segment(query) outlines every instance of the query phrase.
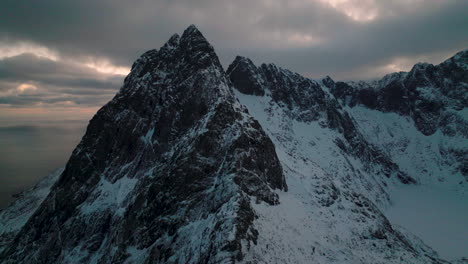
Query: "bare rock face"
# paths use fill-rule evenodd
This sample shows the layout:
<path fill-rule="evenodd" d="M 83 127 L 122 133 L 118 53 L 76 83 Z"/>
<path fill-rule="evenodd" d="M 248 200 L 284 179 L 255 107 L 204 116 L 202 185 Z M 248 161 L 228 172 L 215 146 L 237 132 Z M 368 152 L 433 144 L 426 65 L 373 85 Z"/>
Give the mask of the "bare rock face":
<path fill-rule="evenodd" d="M 241 56 L 237 56 L 234 61 L 229 67 L 226 73 L 228 74 L 231 81 L 236 88 L 240 91 L 245 94 L 263 96 L 265 93 L 263 79 L 259 78 L 260 74 L 261 74 L 257 68 L 250 59 Z"/>
<path fill-rule="evenodd" d="M 175 35 L 159 50 L 151 50 L 142 55 L 134 64 L 119 93 L 93 117 L 81 142 L 74 151 L 61 176 L 45 200 L 1 255 L 3 263 L 127 263 L 230 263 L 242 259 L 246 249 L 257 242 L 257 231 L 251 226 L 256 216 L 249 201 L 265 202 L 271 205 L 279 204 L 278 196 L 273 190 L 287 190 L 285 179 L 273 145 L 260 126 L 237 101 L 212 46 L 194 26 L 189 26 L 181 36 Z"/>

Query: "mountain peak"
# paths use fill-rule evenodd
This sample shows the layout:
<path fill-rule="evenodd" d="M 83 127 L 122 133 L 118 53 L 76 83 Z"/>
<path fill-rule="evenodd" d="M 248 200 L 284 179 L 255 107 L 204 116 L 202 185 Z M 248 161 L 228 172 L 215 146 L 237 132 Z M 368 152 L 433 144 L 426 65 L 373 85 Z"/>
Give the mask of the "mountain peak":
<path fill-rule="evenodd" d="M 237 55 L 235 59 L 232 64 L 243 63 L 253 64 L 253 62 L 248 58 L 238 55 Z"/>
<path fill-rule="evenodd" d="M 465 62 L 468 58 L 468 49 L 464 49 L 464 50 L 458 52 L 450 59 L 459 60 L 465 60 Z"/>
<path fill-rule="evenodd" d="M 189 63 L 196 64 L 199 69 L 208 67 L 209 65 L 213 65 L 222 71 L 222 67 L 212 45 L 211 45 L 203 35 L 197 28 L 196 26 L 192 24 L 185 30 L 180 38 L 179 42 L 181 50 L 183 50 L 186 58 Z"/>
<path fill-rule="evenodd" d="M 194 41 L 200 43 L 204 42 L 203 43 L 208 45 L 211 46 L 203 35 L 196 26 L 192 24 L 187 28 L 184 31 L 182 35 L 181 40 L 190 41 Z"/>
<path fill-rule="evenodd" d="M 192 34 L 190 33 L 197 34 L 201 34 L 200 30 L 193 24 L 192 24 L 188 26 L 184 31 L 185 34 L 186 32 Z"/>
<path fill-rule="evenodd" d="M 240 56 L 236 56 L 235 60 L 231 63 L 226 72 L 235 88 L 241 92 L 246 94 L 255 95 L 264 95 L 264 89 L 262 85 L 262 81 L 258 77 L 258 69 L 250 59 Z"/>
<path fill-rule="evenodd" d="M 460 51 L 450 58 L 441 63 L 440 65 L 444 66 L 452 65 L 456 65 L 459 69 L 457 70 L 462 72 L 468 70 L 468 49 L 466 49 L 461 51 Z"/>
<path fill-rule="evenodd" d="M 321 80 L 324 85 L 329 88 L 333 87 L 335 83 L 333 79 L 329 76 L 328 75 L 326 76 Z"/>
<path fill-rule="evenodd" d="M 212 47 L 195 27 L 191 26 L 179 37 L 175 35 L 159 50 L 149 50 L 138 59 L 119 93 L 93 117 L 81 142 L 75 150 L 51 193 L 37 210 L 36 216 L 23 227 L 21 236 L 0 253 L 0 262 L 6 259 L 11 263 L 64 263 L 67 256 L 75 262 L 130 263 L 230 263 L 248 253 L 244 245 L 255 244 L 258 234 L 253 225 L 255 213 L 250 200 L 263 201 L 273 206 L 279 204 L 279 196 L 274 190 L 286 190 L 287 186 L 281 165 L 272 142 L 255 119 L 236 101 L 229 83 Z M 129 252 L 136 248 L 142 249 L 137 261 Z M 54 223 L 44 228 L 35 228 L 45 222 Z M 66 243 L 48 243 L 63 239 Z"/>
<path fill-rule="evenodd" d="M 173 81 L 182 81 L 187 77 L 210 68 L 210 72 L 222 73 L 223 69 L 213 48 L 198 29 L 193 24 L 183 32 L 182 37 L 178 34 L 173 34 L 165 44 L 158 50 L 154 49 L 146 52 L 133 64 L 131 73 L 126 77 L 123 89 L 135 90 L 140 89 L 147 90 L 157 84 L 168 81 L 171 77 Z M 135 85 L 139 82 L 143 82 L 145 84 Z M 141 77 L 149 74 L 146 79 Z M 162 78 L 166 76 L 172 76 L 169 78 Z M 229 93 L 223 90 L 223 94 Z M 225 85 L 220 87 L 226 87 Z"/>

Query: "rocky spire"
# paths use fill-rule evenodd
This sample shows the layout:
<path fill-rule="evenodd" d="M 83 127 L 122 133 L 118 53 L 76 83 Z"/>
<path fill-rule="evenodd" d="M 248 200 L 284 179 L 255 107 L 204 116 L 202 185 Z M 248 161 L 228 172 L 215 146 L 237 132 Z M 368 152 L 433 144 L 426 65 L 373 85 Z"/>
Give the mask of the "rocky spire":
<path fill-rule="evenodd" d="M 238 55 L 228 68 L 227 72 L 226 72 L 235 88 L 241 92 L 245 94 L 254 95 L 258 95 L 262 96 L 265 92 L 262 83 L 262 79 L 258 69 L 253 63 L 250 59 Z"/>
<path fill-rule="evenodd" d="M 207 67 L 211 64 L 222 70 L 222 67 L 212 45 L 208 42 L 201 32 L 198 30 L 196 26 L 192 24 L 184 31 L 181 37 L 180 42 L 180 48 L 186 52 L 185 54 L 187 59 L 189 63 L 192 63 L 201 68 Z"/>

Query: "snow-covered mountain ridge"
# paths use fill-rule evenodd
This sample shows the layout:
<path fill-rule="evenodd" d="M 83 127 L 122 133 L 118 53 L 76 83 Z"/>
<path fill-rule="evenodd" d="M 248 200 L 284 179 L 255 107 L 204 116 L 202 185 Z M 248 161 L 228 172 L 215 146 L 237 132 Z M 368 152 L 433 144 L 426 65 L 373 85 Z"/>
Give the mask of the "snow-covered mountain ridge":
<path fill-rule="evenodd" d="M 369 204 L 375 205 L 375 211 L 366 208 L 360 208 L 361 202 L 357 203 L 359 208 L 365 212 L 362 220 L 367 228 L 373 225 L 381 226 L 384 220 L 375 220 L 375 212 L 382 212 L 391 202 L 388 192 L 402 184 L 426 183 L 438 178 L 451 182 L 456 191 L 466 192 L 466 183 L 453 165 L 458 162 L 449 156 L 439 153 L 439 144 L 432 139 L 438 135 L 428 137 L 418 131 L 410 119 L 400 118 L 404 121 L 399 123 L 398 114 L 384 113 L 361 106 L 352 108 L 333 94 L 337 85 L 330 77 L 317 81 L 311 80 L 271 64 L 263 64 L 257 68 L 248 58 L 237 57 L 226 71 L 237 91 L 239 100 L 260 123 L 273 140 L 286 174 L 289 190 L 283 199 L 295 203 L 281 210 L 286 211 L 290 208 L 301 208 L 301 213 L 306 215 L 299 222 L 310 230 L 308 237 L 313 237 L 309 243 L 314 246 L 325 244 L 319 238 L 327 238 L 326 241 L 333 241 L 334 248 L 342 247 L 342 253 L 333 252 L 327 259 L 319 261 L 317 257 L 304 260 L 300 263 L 314 262 L 373 263 L 405 263 L 432 262 L 423 256 L 432 254 L 423 253 L 420 259 L 406 256 L 403 252 L 411 251 L 404 245 L 413 243 L 417 244 L 416 248 L 424 248 L 419 242 L 411 241 L 412 234 L 398 234 L 399 227 L 380 228 L 386 237 L 383 241 L 373 242 L 373 249 L 370 255 L 359 251 L 359 247 L 366 248 L 366 239 L 361 239 L 356 242 L 353 237 L 372 237 L 367 229 L 361 231 L 350 213 L 336 217 L 340 210 L 333 207 L 350 212 L 355 212 L 354 204 L 343 204 L 343 200 L 357 201 L 353 195 L 357 194 Z M 381 249 L 383 253 L 379 256 L 379 243 L 384 241 L 396 245 L 391 251 L 398 257 L 382 261 L 388 249 Z M 332 224 L 330 231 L 325 227 L 310 227 L 306 224 L 323 217 L 322 222 Z M 390 147 L 405 140 L 413 140 L 404 154 L 394 152 L 405 149 L 401 145 L 398 149 Z M 318 215 L 313 211 L 307 214 L 304 208 L 316 208 L 310 204 L 314 199 L 321 211 Z M 307 243 L 303 241 L 297 241 L 293 248 L 308 252 L 303 248 Z M 381 133 L 394 133 L 387 137 L 387 143 L 377 136 Z M 346 230 L 352 230 L 351 233 L 339 232 L 341 235 L 336 238 L 337 226 Z M 454 143 L 460 138 L 443 135 Z M 392 114 L 398 118 L 392 119 L 380 119 Z M 466 144 L 458 144 L 459 148 L 467 150 Z M 398 237 L 403 239 L 402 245 L 398 246 Z M 286 218 L 283 222 L 299 220 Z M 435 148 L 426 150 L 428 144 Z M 429 167 L 428 162 L 438 162 Z M 451 162 L 443 163 L 442 158 Z M 350 249 L 357 253 L 345 252 Z M 283 263 L 289 260 L 280 258 Z M 327 232 L 317 234 L 318 230 Z M 372 126 L 384 126 L 376 129 Z M 325 218 L 323 210 L 328 213 Z M 389 173 L 393 167 L 394 173 Z M 374 115 L 367 113 L 373 111 Z"/>
<path fill-rule="evenodd" d="M 390 222 L 383 212 L 392 202 L 390 191 L 398 186 L 421 184 L 451 184 L 456 192 L 466 192 L 467 134 L 466 99 L 466 51 L 438 66 L 416 65 L 411 72 L 390 75 L 375 83 L 351 83 L 335 82 L 330 78 L 314 81 L 272 64 L 255 65 L 247 58 L 237 57 L 225 73 L 213 48 L 193 24 L 180 36 L 176 34 L 160 49 L 147 51 L 136 61 L 118 94 L 93 117 L 83 138 L 58 178 L 52 175 L 43 182 L 38 200 L 40 204 L 21 199 L 0 214 L 0 219 L 9 219 L 0 229 L 0 260 L 4 263 L 359 263 L 448 263 L 416 236 Z M 434 100 L 420 92 L 423 85 L 442 94 Z M 24 214 L 15 208 L 25 207 Z M 22 219 L 14 226 L 15 219 Z"/>
<path fill-rule="evenodd" d="M 379 142 L 389 155 L 395 160 L 400 159 L 399 165 L 408 167 L 406 171 L 415 170 L 411 174 L 423 181 L 436 177 L 442 181 L 454 174 L 463 176 L 468 180 L 468 73 L 467 69 L 468 61 L 468 50 L 464 50 L 438 65 L 423 63 L 416 64 L 409 73 L 402 72 L 387 75 L 382 80 L 369 83 L 350 83 L 338 82 L 331 85 L 330 90 L 347 110 L 358 122 L 367 138 L 374 142 Z M 407 165 L 403 158 L 412 163 Z"/>

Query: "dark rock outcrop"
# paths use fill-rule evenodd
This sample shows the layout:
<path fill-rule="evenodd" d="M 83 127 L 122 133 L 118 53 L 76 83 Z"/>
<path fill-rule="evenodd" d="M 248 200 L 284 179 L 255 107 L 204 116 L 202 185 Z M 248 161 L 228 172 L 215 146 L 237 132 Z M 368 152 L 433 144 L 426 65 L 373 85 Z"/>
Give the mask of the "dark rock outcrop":
<path fill-rule="evenodd" d="M 263 96 L 265 93 L 263 86 L 262 80 L 258 71 L 257 68 L 250 59 L 241 56 L 237 56 L 234 61 L 229 67 L 226 73 L 229 75 L 230 79 L 234 86 L 242 90 L 238 90 L 245 94 Z"/>

